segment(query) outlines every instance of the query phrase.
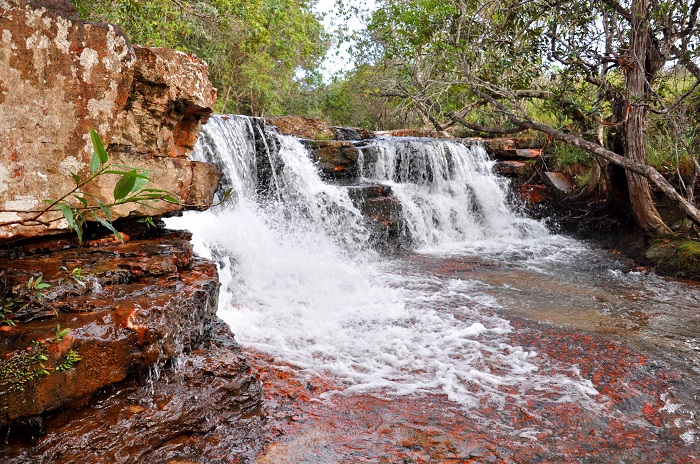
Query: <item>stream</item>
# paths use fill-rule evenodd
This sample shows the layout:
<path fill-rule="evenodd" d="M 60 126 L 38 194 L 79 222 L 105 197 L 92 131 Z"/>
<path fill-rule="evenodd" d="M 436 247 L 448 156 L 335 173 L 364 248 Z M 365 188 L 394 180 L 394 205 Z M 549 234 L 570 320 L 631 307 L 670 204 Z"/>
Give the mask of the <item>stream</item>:
<path fill-rule="evenodd" d="M 370 229 L 344 186 L 326 182 L 299 139 L 273 133 L 246 117 L 214 116 L 204 127 L 193 158 L 218 163 L 226 173 L 222 185 L 234 188 L 234 200 L 206 212 L 190 212 L 167 221 L 168 227 L 191 229 L 196 252 L 217 261 L 222 284 L 218 315 L 228 324 L 259 371 L 267 399 L 269 448 L 259 461 L 279 463 L 400 462 L 699 462 L 700 454 L 700 289 L 698 283 L 664 278 L 635 268 L 618 254 L 548 231 L 543 224 L 526 217 L 509 201 L 507 181 L 492 174 L 492 164 L 482 147 L 441 140 L 402 138 L 370 140 L 360 146 L 360 182 L 388 185 L 401 204 L 403 253 L 387 256 L 369 246 Z"/>

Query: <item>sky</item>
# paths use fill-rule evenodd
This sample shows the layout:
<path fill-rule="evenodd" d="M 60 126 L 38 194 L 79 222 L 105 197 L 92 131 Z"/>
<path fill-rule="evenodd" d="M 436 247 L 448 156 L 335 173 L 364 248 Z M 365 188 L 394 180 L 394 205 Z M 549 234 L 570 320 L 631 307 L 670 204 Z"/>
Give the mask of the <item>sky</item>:
<path fill-rule="evenodd" d="M 340 47 L 334 46 L 329 50 L 324 61 L 322 73 L 327 80 L 335 73 L 351 70 L 353 66 L 353 59 L 348 51 L 350 44 L 344 43 Z M 329 33 L 332 33 L 337 30 L 337 25 L 346 20 L 338 15 L 338 8 L 336 4 L 336 0 L 317 0 L 315 11 L 325 15 L 323 23 Z M 370 11 L 375 8 L 375 0 L 342 0 L 347 4 L 366 9 Z M 359 17 L 354 17 L 345 24 L 350 32 L 360 30 L 363 26 Z"/>

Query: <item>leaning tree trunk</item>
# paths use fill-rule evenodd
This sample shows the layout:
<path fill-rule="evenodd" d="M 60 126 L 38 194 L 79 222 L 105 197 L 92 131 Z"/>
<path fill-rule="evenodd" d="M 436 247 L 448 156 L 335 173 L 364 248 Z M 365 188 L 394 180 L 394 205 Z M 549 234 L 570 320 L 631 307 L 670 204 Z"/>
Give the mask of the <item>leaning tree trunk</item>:
<path fill-rule="evenodd" d="M 647 70 L 646 66 L 657 67 L 658 63 L 649 63 L 648 59 L 653 52 L 650 37 L 648 12 L 649 8 L 649 0 L 637 0 L 633 2 L 632 13 L 632 26 L 630 36 L 630 51 L 629 59 L 625 60 L 626 78 L 626 88 L 630 105 L 627 120 L 624 126 L 625 134 L 625 156 L 632 161 L 639 164 L 645 164 L 644 132 L 645 112 L 645 107 L 636 103 L 645 101 L 648 91 L 646 87 L 647 71 L 652 77 L 656 70 Z M 649 185 L 646 178 L 628 170 L 626 174 L 631 204 L 634 215 L 639 225 L 646 233 L 657 236 L 672 232 L 660 217 L 653 202 Z"/>

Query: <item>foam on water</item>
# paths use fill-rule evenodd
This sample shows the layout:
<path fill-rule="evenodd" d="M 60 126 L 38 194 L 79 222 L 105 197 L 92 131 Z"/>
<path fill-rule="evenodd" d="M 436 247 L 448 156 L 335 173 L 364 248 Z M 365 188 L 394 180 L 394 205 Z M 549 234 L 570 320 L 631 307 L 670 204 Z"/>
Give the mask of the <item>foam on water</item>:
<path fill-rule="evenodd" d="M 350 392 L 369 391 L 385 394 L 407 394 L 419 392 L 442 392 L 466 407 L 520 400 L 521 395 L 544 393 L 554 401 L 591 402 L 597 392 L 571 368 L 570 375 L 545 375 L 538 372 L 542 361 L 536 353 L 508 343 L 511 324 L 492 311 L 500 306 L 483 282 L 426 276 L 367 249 L 368 236 L 360 215 L 343 188 L 323 183 L 301 144 L 291 137 L 277 136 L 278 151 L 267 153 L 283 166 L 276 179 L 277 194 L 261 199 L 247 182 L 254 174 L 235 174 L 245 182 L 236 185 L 239 200 L 233 205 L 202 213 L 189 213 L 169 220 L 168 225 L 192 230 L 196 251 L 219 262 L 222 285 L 219 312 L 244 346 L 256 348 L 311 371 L 332 373 Z M 434 152 L 425 154 L 423 168 L 431 164 L 432 179 L 408 179 L 391 160 L 404 159 L 401 165 L 409 177 L 408 160 L 382 140 L 380 148 L 387 158 L 379 157 L 374 172 L 367 177 L 389 181 L 404 205 L 412 239 L 425 247 L 497 251 L 508 253 L 509 244 L 530 244 L 522 259 L 534 262 L 563 246 L 559 243 L 538 248 L 536 238 L 547 237 L 545 229 L 536 222 L 518 217 L 508 208 L 502 183 L 494 178 L 480 148 L 472 149 L 442 141 L 444 164 Z M 227 124 L 247 124 L 215 117 L 204 128 L 199 144 L 214 144 L 205 149 L 221 158 L 233 157 L 242 172 L 251 156 L 227 152 L 230 148 L 251 146 L 252 130 L 237 132 L 250 140 L 231 143 Z M 410 141 L 411 146 L 420 148 L 419 141 Z"/>

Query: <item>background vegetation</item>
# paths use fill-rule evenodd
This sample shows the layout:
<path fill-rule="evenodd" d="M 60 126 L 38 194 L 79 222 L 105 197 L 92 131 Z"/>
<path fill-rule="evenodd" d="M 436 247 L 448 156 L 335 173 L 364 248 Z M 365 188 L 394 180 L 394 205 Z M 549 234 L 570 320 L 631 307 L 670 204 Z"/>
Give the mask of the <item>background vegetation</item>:
<path fill-rule="evenodd" d="M 299 107 L 297 101 L 319 78 L 317 70 L 329 45 L 329 38 L 322 27 L 321 20 L 312 10 L 313 2 L 305 0 L 201 0 L 197 1 L 177 0 L 74 0 L 82 19 L 108 22 L 122 26 L 133 44 L 163 46 L 194 53 L 207 62 L 210 70 L 210 77 L 219 92 L 216 111 L 252 115 L 277 115 L 292 112 Z"/>

